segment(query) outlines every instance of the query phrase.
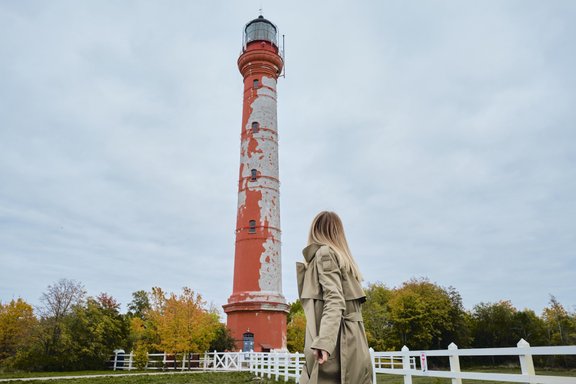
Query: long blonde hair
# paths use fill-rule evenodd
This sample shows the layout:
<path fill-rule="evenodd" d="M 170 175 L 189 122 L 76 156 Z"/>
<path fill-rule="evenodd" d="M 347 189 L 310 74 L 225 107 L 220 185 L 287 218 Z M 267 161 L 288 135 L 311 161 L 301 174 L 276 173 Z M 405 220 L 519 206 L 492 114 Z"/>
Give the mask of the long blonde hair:
<path fill-rule="evenodd" d="M 328 211 L 321 211 L 313 220 L 310 229 L 308 240 L 308 245 L 314 243 L 329 246 L 336 254 L 343 269 L 351 272 L 358 281 L 362 281 L 362 277 L 358 267 L 350 251 L 346 238 L 342 222 L 336 213 Z"/>

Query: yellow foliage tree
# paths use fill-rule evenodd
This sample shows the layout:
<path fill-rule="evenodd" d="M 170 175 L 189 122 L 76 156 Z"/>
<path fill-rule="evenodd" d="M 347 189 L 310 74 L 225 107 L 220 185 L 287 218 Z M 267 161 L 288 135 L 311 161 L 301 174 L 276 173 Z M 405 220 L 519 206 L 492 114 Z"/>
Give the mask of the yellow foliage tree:
<path fill-rule="evenodd" d="M 290 352 L 303 352 L 304 350 L 306 327 L 306 320 L 305 316 L 303 312 L 296 312 L 292 317 L 287 327 L 287 347 Z"/>
<path fill-rule="evenodd" d="M 25 346 L 30 340 L 32 331 L 37 323 L 37 319 L 34 315 L 32 306 L 20 299 L 12 300 L 7 304 L 0 303 L 0 361 L 8 357 L 15 355 L 21 347 Z"/>
<path fill-rule="evenodd" d="M 218 315 L 207 310 L 206 303 L 201 296 L 189 288 L 185 287 L 179 296 L 173 293 L 167 294 L 160 288 L 156 287 L 152 289 L 149 317 L 154 324 L 157 332 L 159 341 L 155 346 L 161 350 L 171 353 L 200 353 L 207 350 L 211 342 L 215 338 L 219 324 Z"/>

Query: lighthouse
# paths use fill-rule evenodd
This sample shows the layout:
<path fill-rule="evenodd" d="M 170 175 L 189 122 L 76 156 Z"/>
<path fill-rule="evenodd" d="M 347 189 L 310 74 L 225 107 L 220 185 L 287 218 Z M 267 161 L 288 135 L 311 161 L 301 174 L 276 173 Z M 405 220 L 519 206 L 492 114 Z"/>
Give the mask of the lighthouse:
<path fill-rule="evenodd" d="M 236 342 L 237 349 L 261 352 L 286 348 L 286 320 L 288 306 L 282 292 L 281 242 L 279 187 L 277 112 L 277 96 L 276 85 L 284 64 L 279 48 L 277 27 L 262 15 L 245 25 L 242 51 L 238 60 L 238 67 L 243 79 L 243 101 L 237 214 L 235 247 L 233 291 L 223 308 L 227 315 L 227 324 Z"/>

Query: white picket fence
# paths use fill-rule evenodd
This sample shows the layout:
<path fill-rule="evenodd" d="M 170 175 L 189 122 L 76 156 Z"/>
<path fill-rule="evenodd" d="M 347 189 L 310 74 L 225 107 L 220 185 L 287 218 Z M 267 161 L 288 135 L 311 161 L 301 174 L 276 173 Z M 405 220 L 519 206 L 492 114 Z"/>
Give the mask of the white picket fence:
<path fill-rule="evenodd" d="M 148 362 L 145 368 L 147 370 L 183 371 L 188 370 L 213 371 L 248 371 L 262 377 L 273 378 L 277 380 L 283 379 L 284 381 L 293 380 L 297 383 L 300 373 L 301 367 L 304 362 L 304 354 L 300 353 L 276 352 L 265 353 L 261 352 L 214 352 L 199 354 L 182 355 L 178 360 L 174 355 L 163 353 L 154 353 L 148 354 Z M 114 358 L 110 362 L 114 370 L 136 370 L 133 353 L 116 352 Z"/>
<path fill-rule="evenodd" d="M 503 348 L 459 349 L 453 343 L 445 350 L 411 351 L 405 346 L 401 351 L 385 352 L 376 352 L 370 349 L 374 370 L 374 383 L 377 383 L 375 374 L 389 374 L 403 376 L 404 384 L 412 384 L 412 378 L 417 376 L 424 377 L 450 379 L 452 384 L 462 384 L 462 380 L 478 380 L 538 384 L 576 384 L 576 377 L 538 375 L 534 367 L 533 356 L 569 356 L 576 355 L 576 346 L 531 347 L 526 341 L 520 340 L 516 347 Z M 177 360 L 166 354 L 150 354 L 147 369 L 216 371 L 249 371 L 257 376 L 297 382 L 305 356 L 301 353 L 275 352 L 268 353 L 248 352 L 214 352 L 195 355 Z M 520 368 L 518 373 L 494 373 L 463 371 L 460 368 L 460 360 L 462 356 L 471 357 L 502 356 L 517 356 Z M 113 363 L 114 369 L 130 370 L 135 369 L 132 354 L 116 353 Z M 428 357 L 447 360 L 449 370 L 433 370 L 428 368 Z"/>
<path fill-rule="evenodd" d="M 516 347 L 502 348 L 458 349 L 456 345 L 452 343 L 447 350 L 412 351 L 404 346 L 401 351 L 393 352 L 373 352 L 373 361 L 376 373 L 400 375 L 404 377 L 404 384 L 412 384 L 412 378 L 416 376 L 438 378 L 445 378 L 450 379 L 452 384 L 462 384 L 462 380 L 478 380 L 538 384 L 576 384 L 576 377 L 538 375 L 534 368 L 533 356 L 563 356 L 576 355 L 576 346 L 532 347 L 521 338 Z M 518 374 L 462 371 L 460 367 L 460 360 L 462 356 L 471 357 L 502 356 L 517 356 L 520 367 Z M 448 360 L 449 371 L 434 370 L 428 369 L 428 357 L 443 358 Z"/>

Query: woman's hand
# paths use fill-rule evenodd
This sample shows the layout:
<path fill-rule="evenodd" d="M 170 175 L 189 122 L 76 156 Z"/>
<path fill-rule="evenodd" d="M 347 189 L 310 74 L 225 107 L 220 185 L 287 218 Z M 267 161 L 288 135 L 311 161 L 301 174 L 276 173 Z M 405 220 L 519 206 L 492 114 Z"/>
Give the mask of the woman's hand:
<path fill-rule="evenodd" d="M 328 360 L 329 355 L 327 351 L 318 349 L 313 349 L 314 353 L 314 355 L 319 364 L 321 365 Z"/>

